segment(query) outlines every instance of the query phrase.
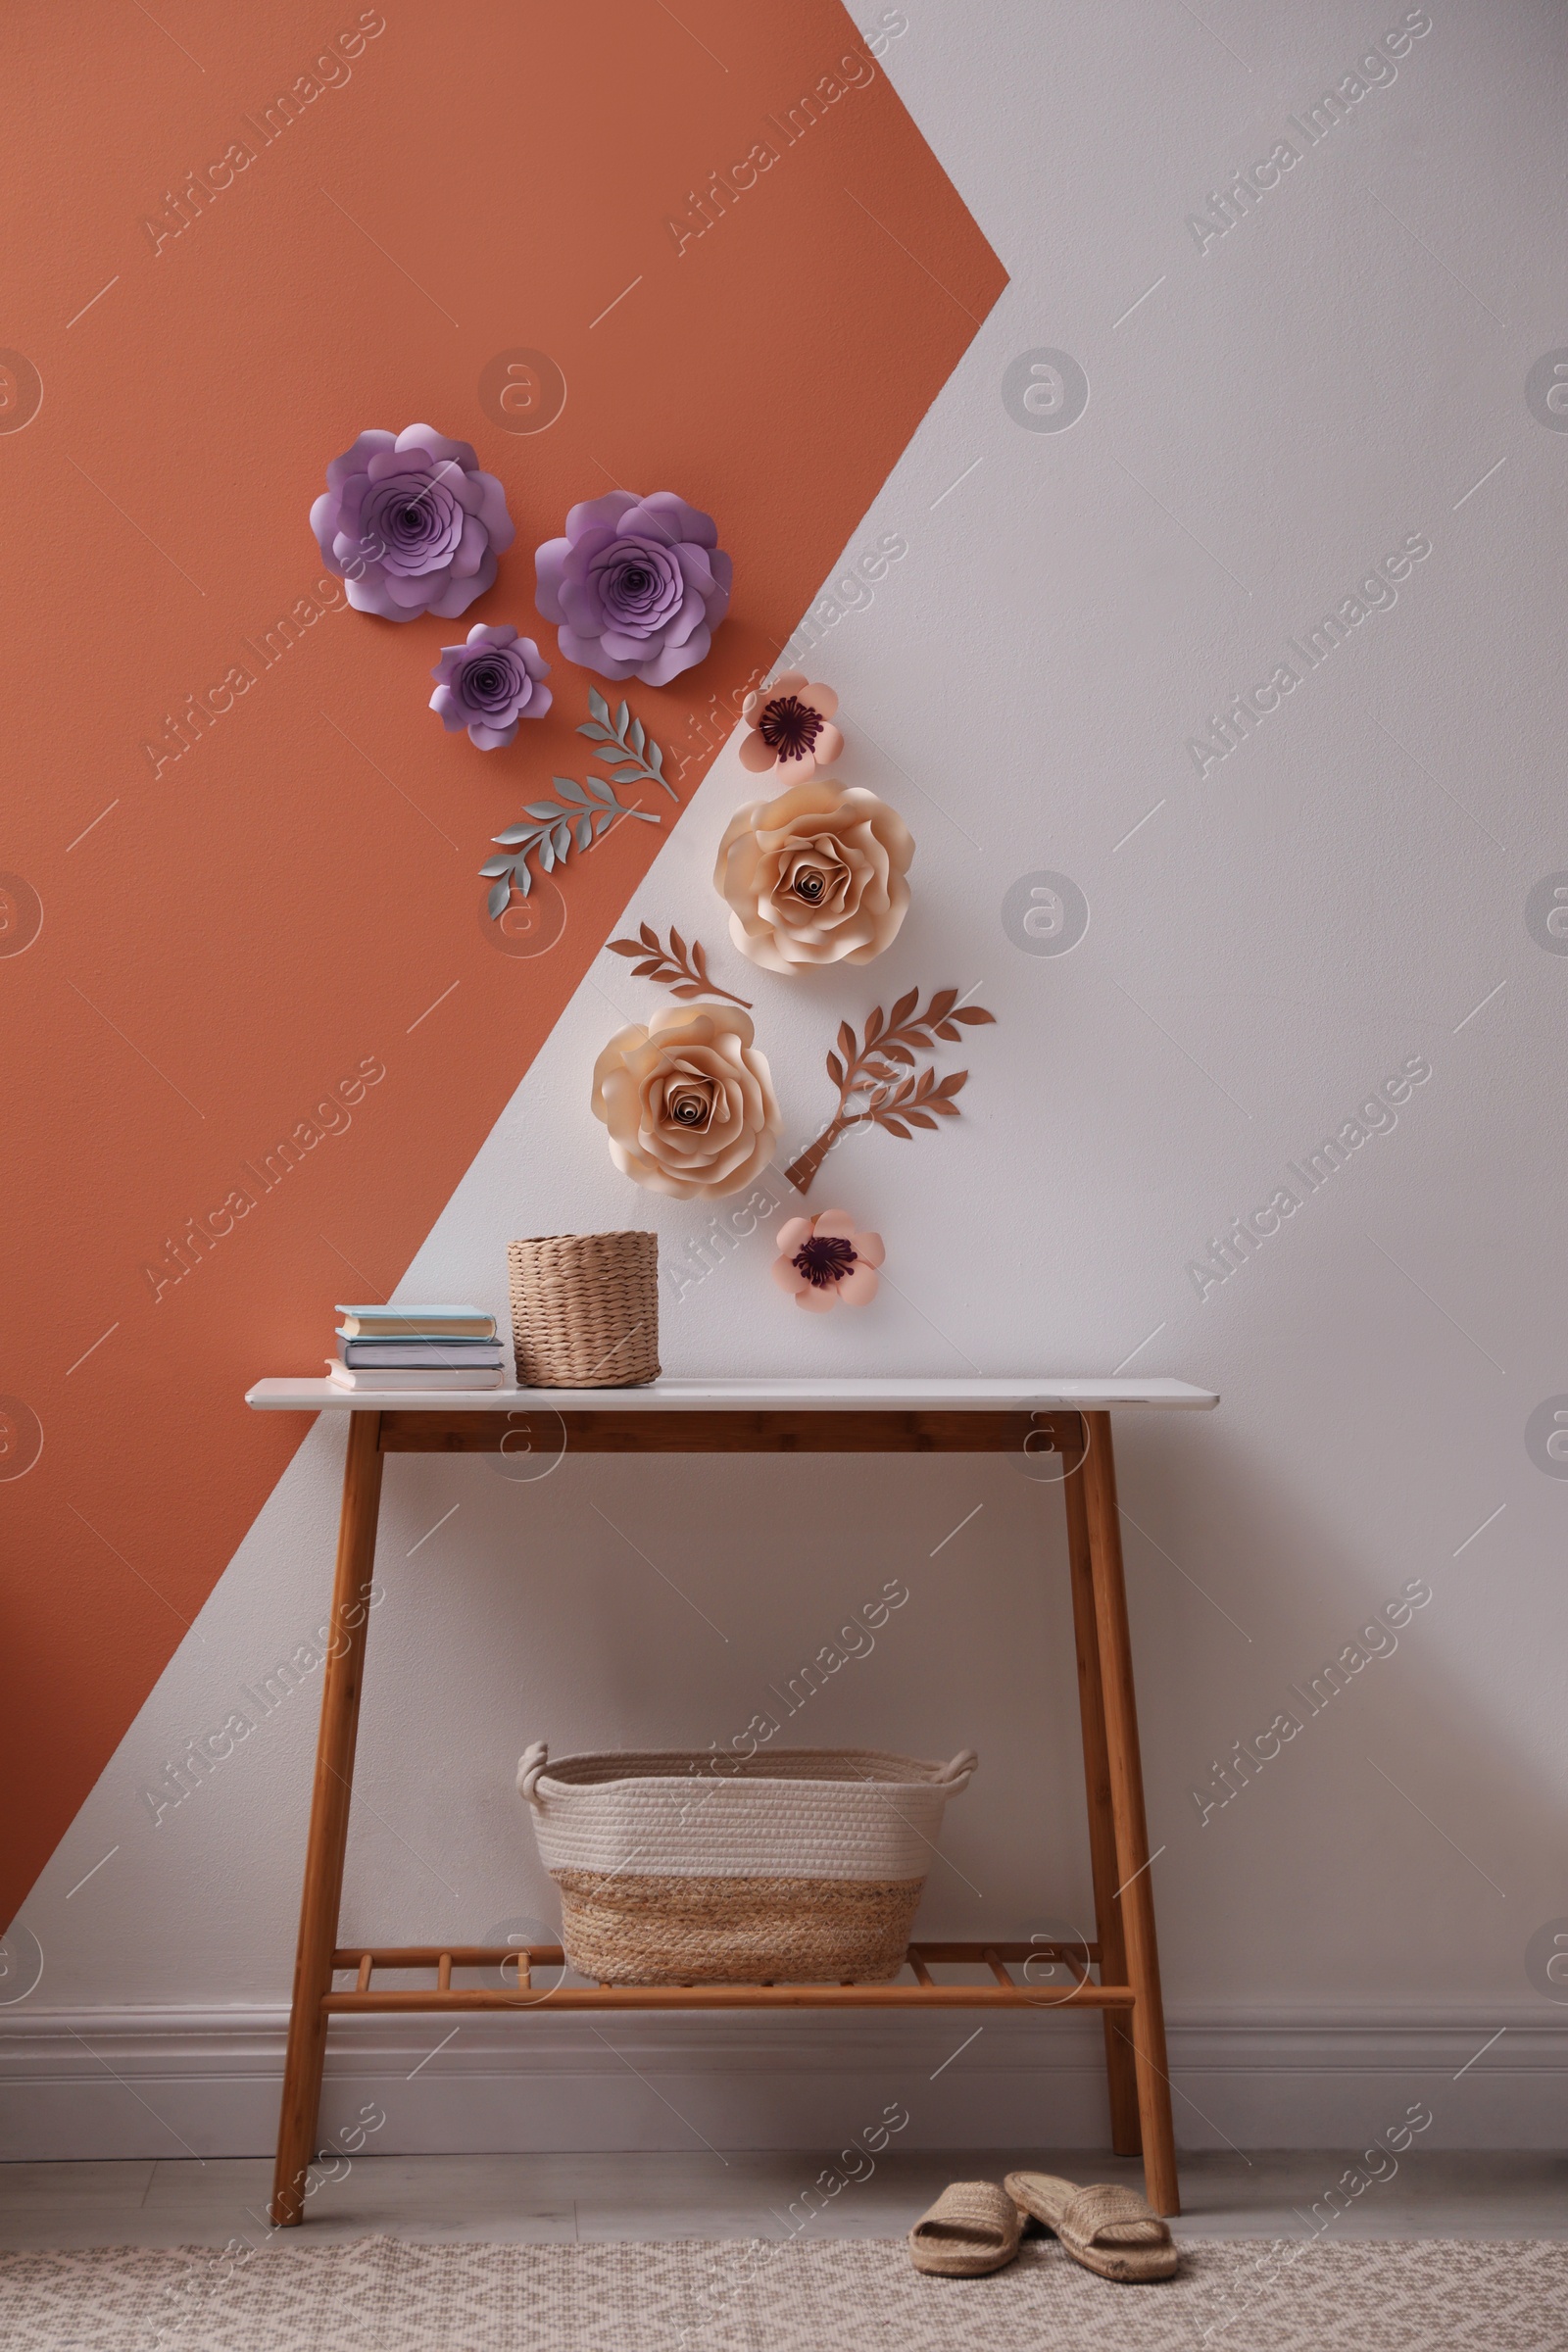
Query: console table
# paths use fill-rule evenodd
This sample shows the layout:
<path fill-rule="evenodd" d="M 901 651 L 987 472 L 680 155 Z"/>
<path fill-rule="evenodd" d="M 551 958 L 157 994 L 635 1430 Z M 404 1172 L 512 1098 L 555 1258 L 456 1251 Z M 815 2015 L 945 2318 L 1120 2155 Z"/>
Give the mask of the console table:
<path fill-rule="evenodd" d="M 1206 1409 L 1218 1396 L 1174 1379 L 660 1381 L 640 1389 L 358 1395 L 324 1379 L 262 1380 L 245 1399 L 255 1409 L 350 1415 L 336 1564 L 270 2215 L 280 2227 L 300 2224 L 316 2137 L 329 2020 L 335 2015 L 415 2010 L 752 2008 L 1093 2008 L 1102 2013 L 1113 2147 L 1120 2154 L 1143 2154 L 1149 2202 L 1166 2216 L 1180 2209 L 1111 1436 L 1111 1410 Z M 1085 1945 L 917 1941 L 894 1984 L 533 1985 L 532 1969 L 563 1965 L 560 1945 L 339 1948 L 338 1924 L 383 1462 L 388 1452 L 525 1452 L 537 1442 L 584 1453 L 1016 1451 L 1059 1456 L 1067 1526 L 1097 1938 Z M 1028 1963 L 1082 1970 L 1065 1991 L 1028 1980 Z M 514 1965 L 517 1984 L 455 1984 L 455 1975 Z M 932 1970 L 958 1964 L 987 1971 L 991 1982 L 938 1981 Z M 353 1987 L 334 1988 L 340 1972 L 353 1972 Z"/>

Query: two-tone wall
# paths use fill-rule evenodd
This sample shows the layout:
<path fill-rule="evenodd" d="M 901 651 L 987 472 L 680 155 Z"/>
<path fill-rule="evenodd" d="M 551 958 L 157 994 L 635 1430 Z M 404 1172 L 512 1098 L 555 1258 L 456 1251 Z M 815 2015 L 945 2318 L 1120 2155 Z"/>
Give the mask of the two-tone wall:
<path fill-rule="evenodd" d="M 289 1977 L 342 1435 L 247 1415 L 251 1379 L 318 1365 L 342 1297 L 504 1298 L 512 1235 L 646 1223 L 660 1236 L 668 1372 L 1168 1370 L 1224 1392 L 1216 1416 L 1124 1426 L 1119 1462 L 1179 2130 L 1190 2145 L 1362 2143 L 1424 2100 L 1435 2145 L 1549 2143 L 1560 2129 L 1563 1540 L 1562 1020 L 1560 697 L 1568 349 L 1559 262 L 1565 35 L 1550 7 L 1144 6 L 753 12 L 693 0 L 549 19 L 172 9 L 84 34 L 24 8 L 7 421 L 12 532 L 6 924 L 5 1565 L 8 2153 L 180 2153 L 269 2144 Z M 1059 1498 L 1012 1461 L 625 1463 L 391 1463 L 344 1919 L 350 1935 L 477 1938 L 554 1914 L 510 1780 L 520 1747 L 727 1743 L 890 1578 L 909 1599 L 788 1719 L 791 1740 L 982 1753 L 931 1874 L 924 1924 L 1011 1935 L 1088 1922 Z M 409 2030 L 343 2039 L 328 2113 L 380 2101 L 387 2148 L 816 2143 L 897 2095 L 925 2142 L 1065 2142 L 1103 2131 L 1094 2036 L 1058 2020 L 968 2025 L 624 2018 L 601 2040 L 569 2019 Z M 641 920 L 696 938 L 755 1011 L 795 1144 L 826 1115 L 832 1031 L 914 984 L 974 989 L 998 1025 L 968 1034 L 963 1116 L 939 1134 L 847 1147 L 812 1190 L 884 1233 L 890 1282 L 863 1317 L 798 1315 L 767 1279 L 772 1210 L 739 1233 L 619 1177 L 587 1102 L 593 1054 L 659 999 L 606 944 Z M 474 869 L 553 772 L 584 773 L 587 675 L 560 662 L 537 742 L 482 759 L 423 710 L 435 650 L 479 617 L 531 625 L 531 545 L 611 483 L 676 488 L 719 516 L 738 593 L 709 662 L 633 707 L 679 762 L 679 803 L 564 872 L 560 937 L 497 943 Z M 910 919 L 875 967 L 788 983 L 741 962 L 710 884 L 716 839 L 751 786 L 728 740 L 733 694 L 789 642 L 843 698 L 846 777 L 892 800 L 917 836 Z M 364 426 L 419 419 L 474 441 L 519 524 L 497 586 L 462 623 L 392 627 L 334 606 L 305 521 L 324 465 Z M 501 402 L 516 353 L 559 367 L 566 402 L 540 432 Z"/>

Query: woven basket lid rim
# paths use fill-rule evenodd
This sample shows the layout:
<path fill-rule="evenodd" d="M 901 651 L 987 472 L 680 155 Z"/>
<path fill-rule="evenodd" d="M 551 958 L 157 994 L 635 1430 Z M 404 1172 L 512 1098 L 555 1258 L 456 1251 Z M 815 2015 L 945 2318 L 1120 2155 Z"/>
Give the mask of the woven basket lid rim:
<path fill-rule="evenodd" d="M 658 1236 L 652 1229 L 617 1229 L 610 1231 L 587 1233 L 562 1233 L 514 1238 L 508 1247 L 527 1246 L 553 1242 L 586 1242 L 597 1241 L 657 1240 Z"/>
<path fill-rule="evenodd" d="M 716 1782 L 748 1781 L 754 1784 L 775 1780 L 788 1788 L 931 1787 L 932 1777 L 947 1771 L 946 1760 L 917 1758 L 890 1751 L 838 1748 L 774 1749 L 768 1757 L 721 1759 L 736 1764 L 735 1772 L 717 1771 L 706 1776 L 686 1770 L 660 1773 L 631 1770 L 620 1775 L 592 1781 L 558 1780 L 558 1775 L 573 1766 L 622 1764 L 634 1767 L 643 1762 L 707 1761 L 704 1751 L 588 1751 L 552 1758 L 538 1774 L 536 1787 L 553 1783 L 570 1789 L 666 1786 L 688 1791 L 694 1778 L 710 1778 Z M 855 1770 L 814 1779 L 807 1775 L 770 1772 L 764 1767 L 780 1758 L 820 1760 L 825 1763 L 889 1764 L 911 1768 L 906 1777 L 875 1778 Z"/>

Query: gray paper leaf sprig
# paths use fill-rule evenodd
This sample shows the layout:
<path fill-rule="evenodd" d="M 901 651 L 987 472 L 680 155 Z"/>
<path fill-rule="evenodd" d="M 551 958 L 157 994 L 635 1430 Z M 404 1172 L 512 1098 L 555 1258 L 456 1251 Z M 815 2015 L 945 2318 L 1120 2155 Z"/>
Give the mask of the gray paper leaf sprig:
<path fill-rule="evenodd" d="M 644 781 L 660 784 L 675 801 L 678 797 L 662 774 L 663 753 L 621 701 L 612 723 L 607 703 L 597 690 L 590 690 L 589 705 L 597 724 L 580 726 L 578 731 L 594 740 L 596 759 L 613 764 L 613 781 L 590 775 L 584 784 L 556 774 L 552 780 L 563 801 L 540 800 L 525 806 L 525 819 L 492 839 L 508 855 L 488 859 L 478 871 L 493 883 L 486 902 L 490 918 L 498 918 L 510 903 L 514 887 L 521 898 L 529 896 L 533 878 L 527 860 L 536 856 L 540 873 L 549 874 L 557 863 L 564 863 L 573 848 L 584 853 L 625 817 L 659 825 L 660 814 L 621 803 L 613 786 Z"/>
<path fill-rule="evenodd" d="M 663 755 L 660 746 L 647 737 L 642 721 L 632 718 L 625 699 L 619 703 L 612 722 L 607 701 L 596 689 L 589 689 L 589 706 L 594 723 L 580 724 L 577 731 L 601 747 L 609 745 L 613 749 L 597 749 L 594 756 L 612 767 L 616 784 L 643 781 L 658 783 L 674 801 L 678 797 L 662 772 Z"/>
<path fill-rule="evenodd" d="M 660 824 L 659 813 L 621 806 L 610 784 L 590 775 L 585 786 L 559 775 L 552 780 L 568 805 L 543 800 L 526 805 L 525 815 L 531 821 L 514 825 L 492 839 L 510 855 L 488 859 L 479 870 L 484 878 L 496 877 L 486 903 L 491 918 L 498 918 L 510 902 L 514 885 L 521 897 L 529 896 L 533 879 L 526 860 L 536 854 L 540 872 L 548 875 L 558 862 L 564 862 L 572 847 L 584 852 L 623 817 Z"/>

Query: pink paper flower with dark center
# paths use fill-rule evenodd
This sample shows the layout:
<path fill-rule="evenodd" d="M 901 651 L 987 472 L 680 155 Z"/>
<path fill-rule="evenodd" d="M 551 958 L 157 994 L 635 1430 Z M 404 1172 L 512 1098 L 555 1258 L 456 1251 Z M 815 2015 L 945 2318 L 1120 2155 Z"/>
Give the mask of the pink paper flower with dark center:
<path fill-rule="evenodd" d="M 414 424 L 397 436 L 380 429 L 368 430 L 327 467 L 327 490 L 312 504 L 311 519 L 326 568 L 348 581 L 347 597 L 352 607 L 401 623 L 430 612 L 447 619 L 461 615 L 496 579 L 498 555 L 512 545 L 514 533 L 501 481 L 481 469 L 471 444 L 447 438 L 425 424 Z"/>
<path fill-rule="evenodd" d="M 449 732 L 466 727 L 471 743 L 484 750 L 504 748 L 514 740 L 520 717 L 542 718 L 552 706 L 552 690 L 542 682 L 550 669 L 532 639 L 521 638 L 514 626 L 478 623 L 470 631 L 465 644 L 443 648 L 440 662 L 430 673 L 438 682 L 429 704 Z"/>
<path fill-rule="evenodd" d="M 621 489 L 569 510 L 564 536 L 542 544 L 536 552 L 538 610 L 559 627 L 563 658 L 615 681 L 634 677 L 647 686 L 661 687 L 705 659 L 729 604 L 733 566 L 729 556 L 718 549 L 714 519 L 667 490 L 643 499 Z"/>
<path fill-rule="evenodd" d="M 760 773 L 776 768 L 786 783 L 805 782 L 829 769 L 845 749 L 841 731 L 832 723 L 839 702 L 833 689 L 808 682 L 803 672 L 791 671 L 782 674 L 771 687 L 747 695 L 742 711 L 748 730 L 740 745 L 740 761 L 750 772 Z"/>
<path fill-rule="evenodd" d="M 838 1304 L 864 1305 L 875 1297 L 878 1287 L 877 1269 L 884 1262 L 884 1245 L 879 1234 L 858 1231 L 849 1213 L 830 1209 L 813 1218 L 799 1217 L 786 1221 L 776 1235 L 777 1255 L 772 1270 L 774 1278 L 805 1311 L 824 1313 Z"/>

